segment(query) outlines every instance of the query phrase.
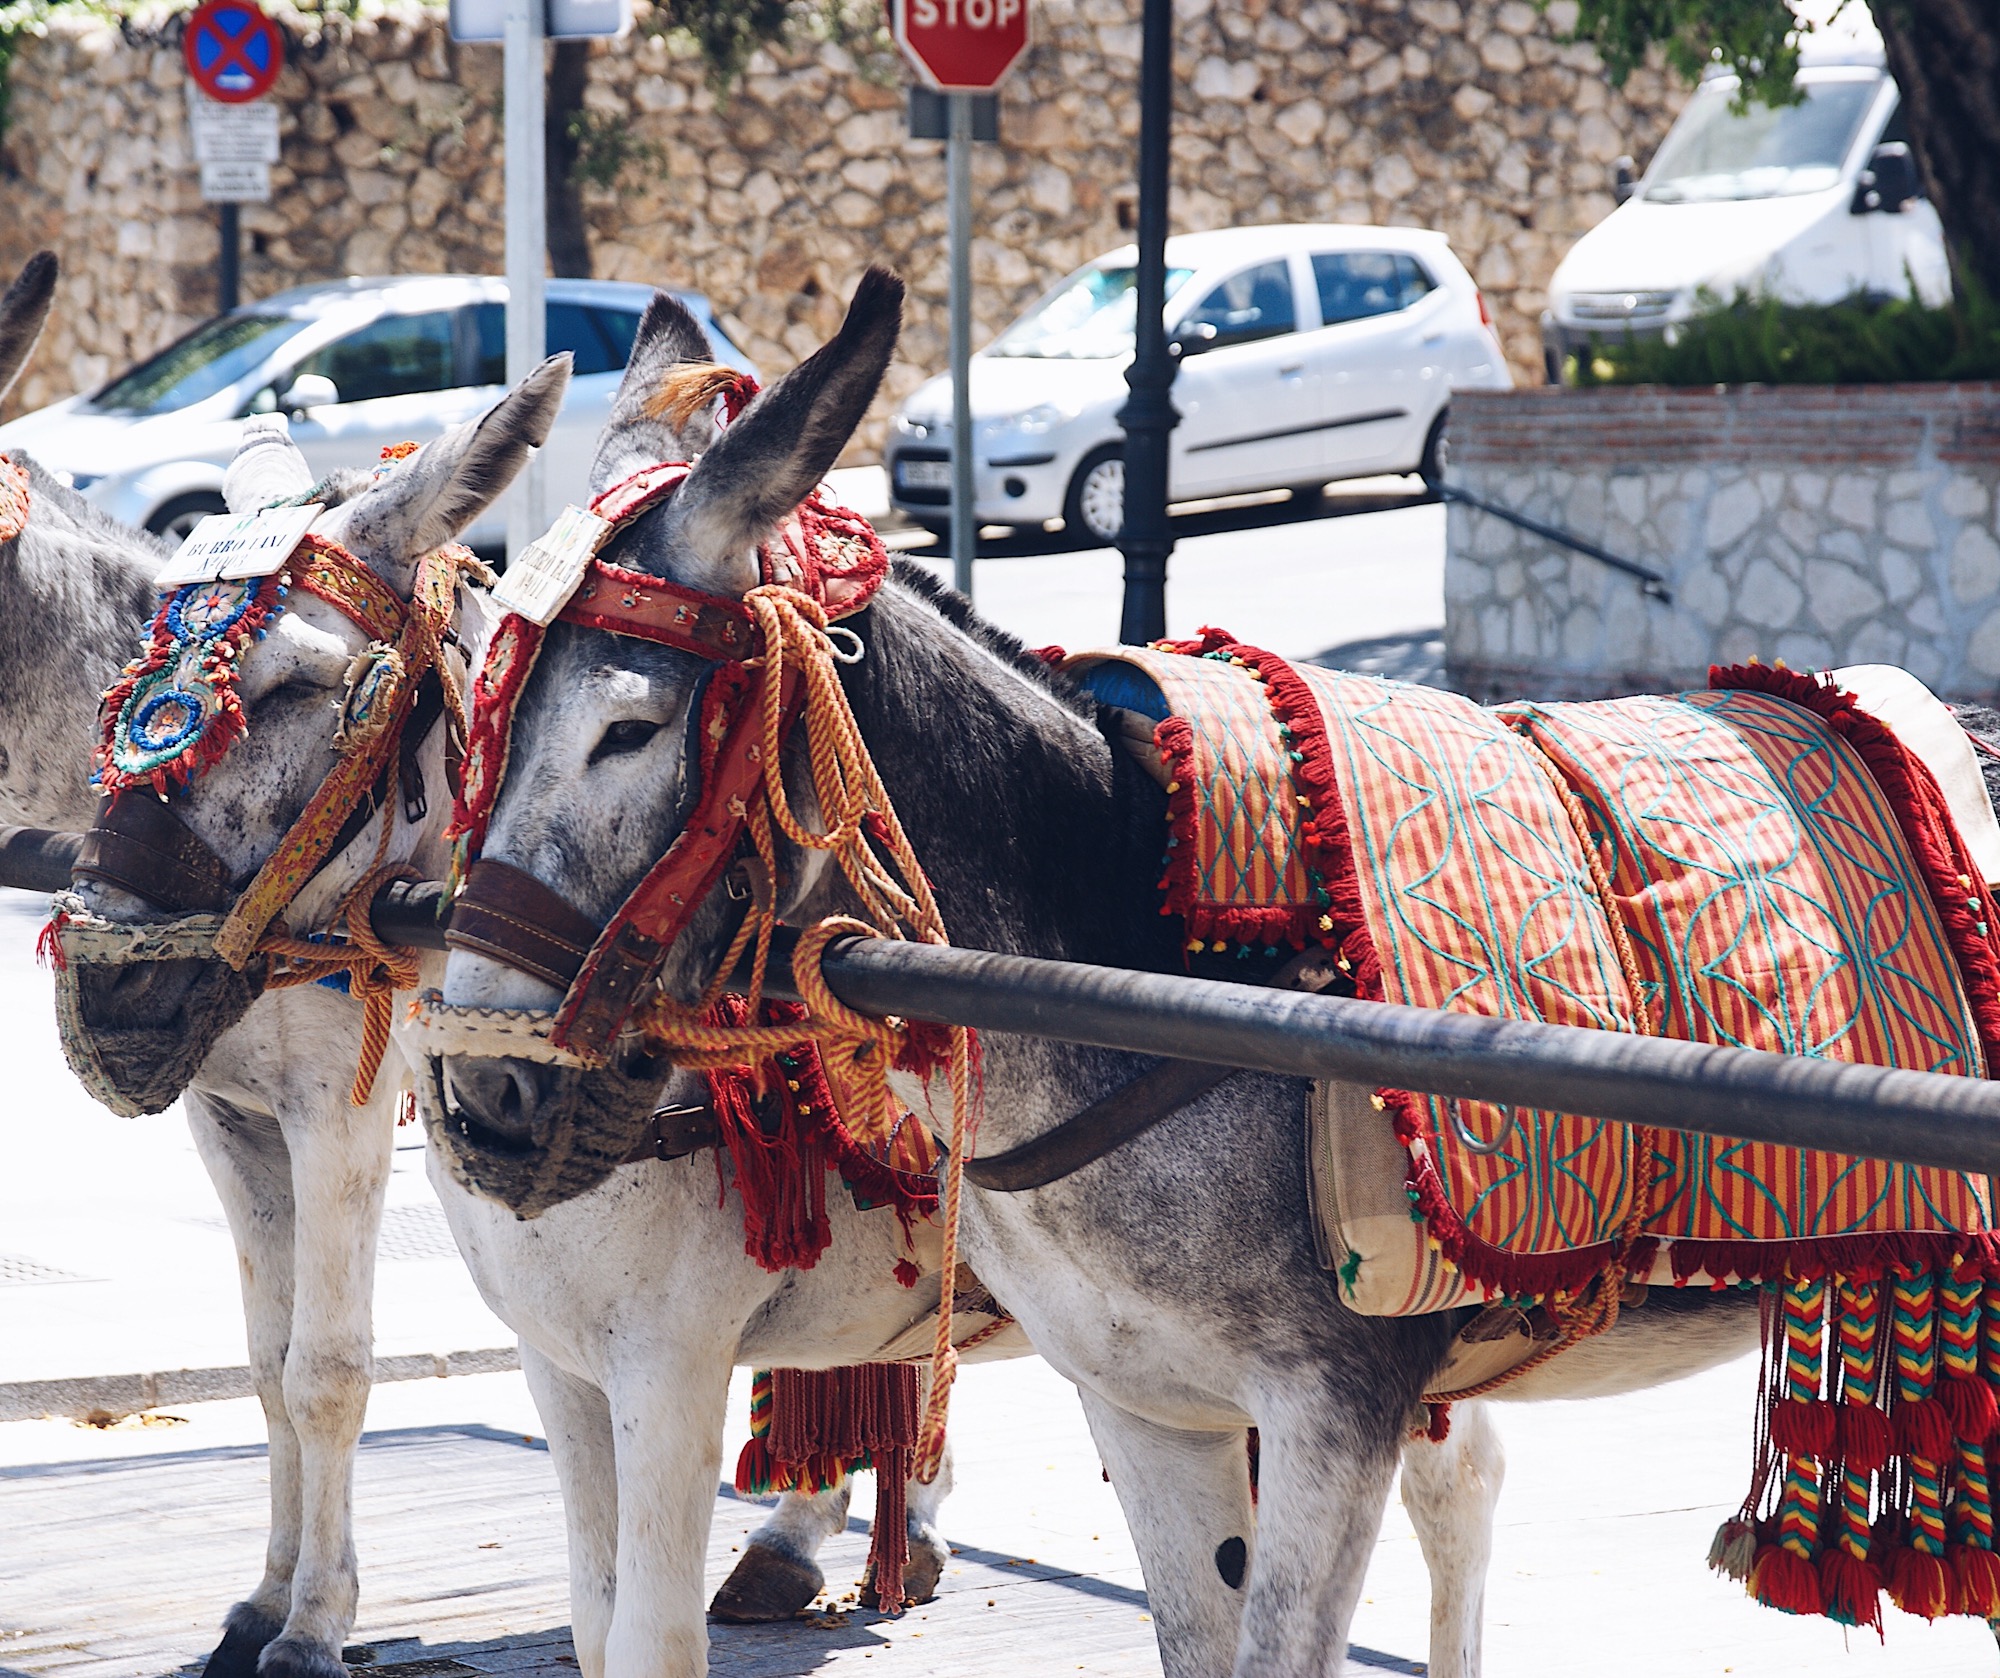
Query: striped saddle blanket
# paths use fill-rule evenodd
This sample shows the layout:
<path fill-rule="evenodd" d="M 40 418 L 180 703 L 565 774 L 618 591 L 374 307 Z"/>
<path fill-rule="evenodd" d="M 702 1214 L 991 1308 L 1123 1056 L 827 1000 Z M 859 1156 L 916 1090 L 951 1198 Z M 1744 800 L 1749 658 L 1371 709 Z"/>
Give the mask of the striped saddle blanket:
<path fill-rule="evenodd" d="M 1934 776 L 1890 729 L 1827 679 L 1756 665 L 1714 672 L 1707 692 L 1487 709 L 1451 693 L 1299 665 L 1206 630 L 1198 641 L 1075 656 L 1068 668 L 1125 722 L 1169 793 L 1162 910 L 1183 918 L 1191 963 L 1263 976 L 1296 949 L 1320 946 L 1361 998 L 1982 1078 L 2000 1047 L 2000 938 L 1983 877 Z M 1421 1095 L 1316 1089 L 1312 1178 L 1325 1259 L 1351 1309 L 1401 1315 L 1479 1304 L 1555 1349 L 1601 1326 L 1635 1282 L 1769 1288 L 1773 1407 L 1759 1483 L 1720 1558 L 1773 1604 L 1874 1625 L 1879 1592 L 1921 1613 L 2000 1611 L 1983 1456 L 2000 1380 L 2000 1284 L 1991 1183 L 1983 1177 Z M 1888 1430 L 1883 1451 L 1845 1449 L 1848 1418 L 1865 1409 Z M 1977 1487 L 1953 1489 L 1971 1455 Z M 1965 1413 L 1923 1432 L 1949 1403 Z"/>

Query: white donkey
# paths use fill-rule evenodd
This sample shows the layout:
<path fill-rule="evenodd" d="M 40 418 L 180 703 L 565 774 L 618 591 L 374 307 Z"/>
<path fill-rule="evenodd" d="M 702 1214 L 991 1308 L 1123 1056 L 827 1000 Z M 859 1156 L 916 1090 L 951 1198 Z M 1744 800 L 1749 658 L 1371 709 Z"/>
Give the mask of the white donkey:
<path fill-rule="evenodd" d="M 361 1003 L 313 984 L 251 998 L 207 964 L 167 959 L 80 978 L 83 1014 L 116 1044 L 114 1069 L 150 1107 L 184 1094 L 195 1139 L 222 1198 L 241 1257 L 252 1364 L 272 1434 L 272 1532 L 264 1579 L 230 1614 L 208 1674 L 335 1675 L 358 1591 L 351 1537 L 351 1466 L 370 1383 L 373 1261 L 394 1132 L 395 1067 L 355 1106 L 346 1089 L 363 1040 Z M 706 1157 L 637 1165 L 626 1176 L 660 1191 L 634 1197 L 629 1241 L 660 1280 L 623 1303 L 635 1320 L 627 1336 L 636 1379 L 674 1379 L 653 1369 L 689 1310 L 733 1344 L 751 1315 L 768 1315 L 772 1333 L 746 1342 L 743 1355 L 762 1363 L 821 1367 L 860 1361 L 923 1318 L 925 1294 L 893 1279 L 903 1245 L 897 1220 L 833 1197 L 834 1252 L 807 1275 L 769 1276 L 744 1255 L 740 1216 L 720 1206 Z M 445 435 L 376 483 L 357 473 L 318 486 L 277 420 L 251 430 L 225 487 L 238 511 L 309 491 L 331 505 L 313 528 L 340 542 L 406 597 L 418 562 L 480 513 L 547 433 L 568 376 L 561 359 L 547 364 L 481 420 Z M 331 606 L 297 594 L 275 629 L 241 663 L 247 734 L 174 808 L 240 883 L 256 872 L 334 764 L 335 702 L 366 637 Z M 553 1452 L 571 1491 L 578 1645 L 587 1671 L 602 1671 L 602 1620 L 591 1604 L 611 1598 L 618 1467 L 607 1435 L 589 1429 L 590 1404 L 536 1347 L 523 1344 L 526 1371 L 550 1422 Z M 787 1493 L 718 1601 L 731 1619 L 780 1618 L 805 1606 L 823 1585 L 813 1554 L 846 1521 L 847 1487 L 810 1497 Z M 458 1190 L 448 1195 L 487 1298 L 530 1336 L 590 1285 L 601 1242 L 580 1242 L 568 1277 L 528 1252 L 515 1273 L 478 1260 L 509 1243 Z M 714 1472 L 697 1538 L 647 1521 L 643 1470 L 629 1464 L 624 1521 L 651 1538 L 622 1545 L 631 1597 L 702 1564 Z M 432 875 L 443 869 L 440 835 L 448 810 L 441 729 L 433 729 L 417 758 L 427 809 L 417 821 L 398 820 L 399 788 L 385 804 L 390 858 Z M 292 902 L 296 925 L 321 926 L 376 859 L 373 821 Z M 913 1592 L 928 1597 L 948 1553 L 931 1520 L 949 1482 L 909 1487 Z M 78 896 L 92 911 L 122 921 L 159 920 L 159 908 L 96 875 L 81 877 Z M 88 760 L 88 735 L 70 730 L 78 760 Z"/>

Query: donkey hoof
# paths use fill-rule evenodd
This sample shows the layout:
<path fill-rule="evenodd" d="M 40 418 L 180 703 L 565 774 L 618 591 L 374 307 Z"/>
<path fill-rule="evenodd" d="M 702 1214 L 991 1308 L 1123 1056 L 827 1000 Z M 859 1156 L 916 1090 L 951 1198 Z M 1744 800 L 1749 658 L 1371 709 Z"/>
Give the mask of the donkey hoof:
<path fill-rule="evenodd" d="M 940 1551 L 913 1538 L 903 1575 L 904 1607 L 922 1605 L 935 1599 L 948 1551 Z M 871 1565 L 859 1591 L 858 1601 L 861 1607 L 870 1611 L 879 1611 L 883 1605 L 875 1584 L 874 1569 Z"/>
<path fill-rule="evenodd" d="M 336 1652 L 321 1644 L 296 1638 L 280 1637 L 267 1645 L 257 1665 L 255 1678 L 348 1678 L 348 1670 Z"/>
<path fill-rule="evenodd" d="M 282 1631 L 282 1620 L 245 1601 L 234 1606 L 226 1617 L 223 1638 L 206 1660 L 202 1678 L 255 1678 L 259 1653 Z"/>
<path fill-rule="evenodd" d="M 824 1575 L 814 1562 L 797 1558 L 766 1544 L 749 1544 L 736 1567 L 717 1592 L 708 1609 L 710 1617 L 725 1624 L 753 1624 L 787 1620 L 808 1606 L 824 1589 Z"/>

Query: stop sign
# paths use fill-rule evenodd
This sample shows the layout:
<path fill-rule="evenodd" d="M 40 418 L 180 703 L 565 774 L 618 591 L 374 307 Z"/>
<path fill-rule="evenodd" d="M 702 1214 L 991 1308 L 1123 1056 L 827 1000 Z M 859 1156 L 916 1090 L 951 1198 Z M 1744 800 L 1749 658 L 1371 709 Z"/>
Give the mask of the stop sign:
<path fill-rule="evenodd" d="M 895 37 L 903 52 L 931 86 L 943 91 L 984 92 L 994 89 L 1028 47 L 1027 0 L 895 0 Z"/>

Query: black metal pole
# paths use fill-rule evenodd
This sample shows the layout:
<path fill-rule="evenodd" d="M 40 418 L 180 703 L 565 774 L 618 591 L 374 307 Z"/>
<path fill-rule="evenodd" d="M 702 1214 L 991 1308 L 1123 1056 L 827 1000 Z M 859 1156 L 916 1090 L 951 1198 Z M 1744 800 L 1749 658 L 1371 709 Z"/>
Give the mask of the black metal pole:
<path fill-rule="evenodd" d="M 218 268 L 218 312 L 226 313 L 237 307 L 240 300 L 240 262 L 241 258 L 240 207 L 237 202 L 223 202 L 219 207 L 220 250 Z"/>
<path fill-rule="evenodd" d="M 1167 562 L 1174 543 L 1166 516 L 1169 434 L 1180 418 L 1168 394 L 1178 367 L 1168 353 L 1163 323 L 1172 99 L 1173 0 L 1144 0 L 1138 198 L 1135 353 L 1126 377 L 1131 394 L 1117 417 L 1125 432 L 1123 522 L 1119 543 L 1125 562 L 1120 640 L 1132 644 L 1151 642 L 1166 634 L 1165 589 Z"/>
<path fill-rule="evenodd" d="M 907 942 L 855 938 L 830 945 L 821 969 L 834 996 L 859 1010 L 1305 1077 L 1346 1080 L 1683 1131 L 1989 1174 L 2000 1171 L 2000 1083 L 1523 1021 L 1516 1021 Z M 771 972 L 775 995 L 790 952 L 788 938 Z"/>

